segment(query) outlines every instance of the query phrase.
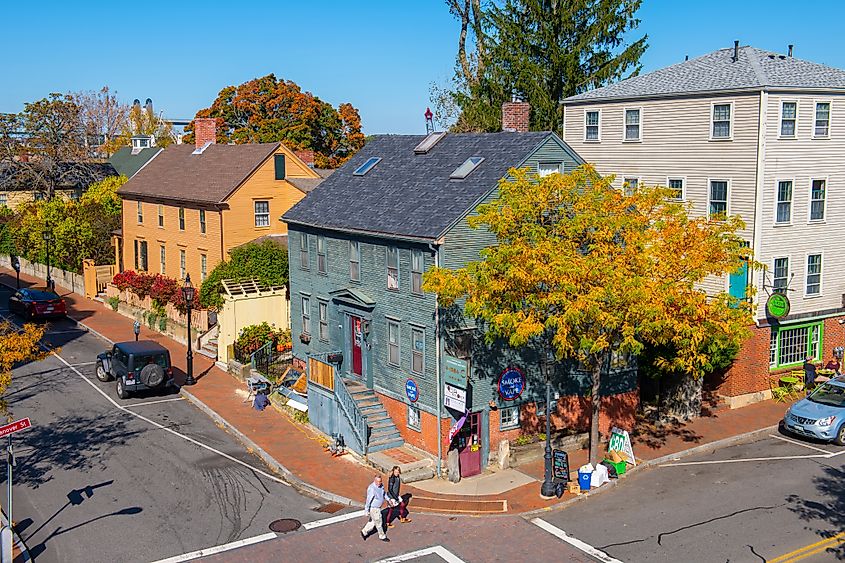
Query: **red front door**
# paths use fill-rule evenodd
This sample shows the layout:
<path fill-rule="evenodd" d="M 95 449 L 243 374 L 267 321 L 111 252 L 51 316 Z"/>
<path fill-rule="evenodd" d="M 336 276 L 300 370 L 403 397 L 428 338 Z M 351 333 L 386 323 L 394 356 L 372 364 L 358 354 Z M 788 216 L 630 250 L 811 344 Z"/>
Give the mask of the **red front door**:
<path fill-rule="evenodd" d="M 470 477 L 481 473 L 481 447 L 480 424 L 480 413 L 470 413 L 463 427 L 459 433 L 458 439 L 460 470 L 461 477 Z"/>
<path fill-rule="evenodd" d="M 363 341 L 362 323 L 361 318 L 352 316 L 350 317 L 351 323 L 351 338 L 352 360 L 352 372 L 356 375 L 360 377 L 362 376 L 362 351 L 361 349 Z"/>

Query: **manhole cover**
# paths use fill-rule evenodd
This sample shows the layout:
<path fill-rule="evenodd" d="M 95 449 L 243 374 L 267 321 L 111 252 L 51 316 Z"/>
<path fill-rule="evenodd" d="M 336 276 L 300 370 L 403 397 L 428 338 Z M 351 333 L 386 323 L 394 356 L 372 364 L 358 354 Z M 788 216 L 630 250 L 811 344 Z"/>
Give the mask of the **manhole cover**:
<path fill-rule="evenodd" d="M 280 519 L 274 521 L 270 523 L 269 527 L 271 531 L 278 533 L 287 533 L 296 530 L 301 527 L 301 521 L 294 519 Z"/>
<path fill-rule="evenodd" d="M 328 503 L 319 507 L 314 509 L 317 512 L 333 514 L 346 507 L 344 505 L 337 503 Z"/>

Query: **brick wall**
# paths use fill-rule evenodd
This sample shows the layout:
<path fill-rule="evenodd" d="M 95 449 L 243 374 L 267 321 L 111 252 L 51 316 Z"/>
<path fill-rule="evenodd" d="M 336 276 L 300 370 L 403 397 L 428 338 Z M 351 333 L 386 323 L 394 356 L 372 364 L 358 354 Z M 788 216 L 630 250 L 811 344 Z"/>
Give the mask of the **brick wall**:
<path fill-rule="evenodd" d="M 750 328 L 752 335 L 744 344 L 732 365 L 725 374 L 722 383 L 716 388 L 719 394 L 730 397 L 767 390 L 769 389 L 769 352 L 771 332 L 770 327 L 760 327 L 752 326 Z"/>
<path fill-rule="evenodd" d="M 435 455 L 437 454 L 437 443 L 438 437 L 436 415 L 420 410 L 420 430 L 415 430 L 408 427 L 407 418 L 408 405 L 404 402 L 382 394 L 376 393 L 405 441 L 414 446 Z M 443 450 L 444 456 L 447 445 L 444 441 L 448 435 L 449 419 L 441 420 L 441 434 L 444 438 Z"/>
<path fill-rule="evenodd" d="M 526 102 L 505 102 L 502 107 L 502 130 L 507 131 L 525 132 L 529 131 L 530 105 Z"/>

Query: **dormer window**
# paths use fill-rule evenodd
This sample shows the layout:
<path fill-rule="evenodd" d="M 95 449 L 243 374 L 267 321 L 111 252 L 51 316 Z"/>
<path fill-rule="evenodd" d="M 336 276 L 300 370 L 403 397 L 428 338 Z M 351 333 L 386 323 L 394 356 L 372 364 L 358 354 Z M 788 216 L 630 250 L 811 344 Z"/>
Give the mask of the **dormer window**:
<path fill-rule="evenodd" d="M 137 154 L 144 149 L 149 148 L 155 146 L 155 140 L 153 136 L 149 135 L 136 135 L 131 138 L 132 154 Z"/>
<path fill-rule="evenodd" d="M 469 158 L 462 164 L 450 175 L 450 179 L 464 179 L 471 173 L 484 161 L 483 157 L 474 156 Z"/>

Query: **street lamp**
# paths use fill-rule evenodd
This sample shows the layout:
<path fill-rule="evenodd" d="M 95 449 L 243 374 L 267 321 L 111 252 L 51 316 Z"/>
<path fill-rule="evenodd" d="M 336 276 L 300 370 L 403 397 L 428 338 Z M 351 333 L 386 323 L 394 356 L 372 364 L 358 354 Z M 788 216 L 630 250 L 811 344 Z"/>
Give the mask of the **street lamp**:
<path fill-rule="evenodd" d="M 544 457 L 545 467 L 544 481 L 541 486 L 541 496 L 547 498 L 551 498 L 555 496 L 555 485 L 553 481 L 552 465 L 551 432 L 551 426 L 550 422 L 551 414 L 551 376 L 554 368 L 553 357 L 551 350 L 546 350 L 541 361 L 541 369 L 545 378 L 546 394 L 546 441 Z"/>
<path fill-rule="evenodd" d="M 195 295 L 195 289 L 190 280 L 190 274 L 186 274 L 185 283 L 181 290 L 186 304 L 187 312 L 187 372 L 184 385 L 194 385 L 195 381 L 193 375 L 193 358 L 191 338 L 191 309 Z"/>
<path fill-rule="evenodd" d="M 20 289 L 20 271 L 21 267 L 19 258 L 15 255 L 16 256 L 12 256 L 11 264 L 16 273 L 16 289 Z"/>
<path fill-rule="evenodd" d="M 45 229 L 42 233 L 42 237 L 45 242 L 46 250 L 46 283 L 48 291 L 53 289 L 53 282 L 51 277 L 50 256 L 50 244 L 54 239 L 48 223 Z"/>

